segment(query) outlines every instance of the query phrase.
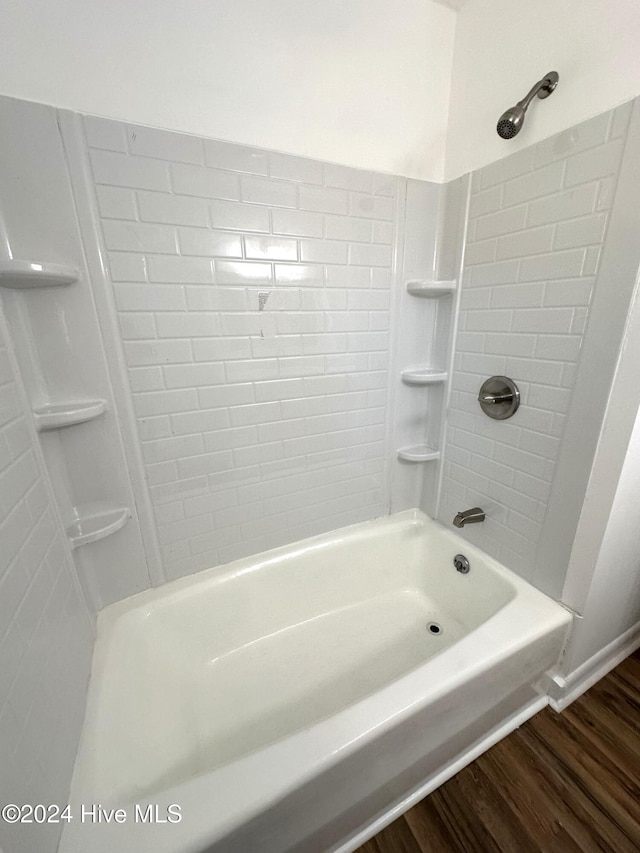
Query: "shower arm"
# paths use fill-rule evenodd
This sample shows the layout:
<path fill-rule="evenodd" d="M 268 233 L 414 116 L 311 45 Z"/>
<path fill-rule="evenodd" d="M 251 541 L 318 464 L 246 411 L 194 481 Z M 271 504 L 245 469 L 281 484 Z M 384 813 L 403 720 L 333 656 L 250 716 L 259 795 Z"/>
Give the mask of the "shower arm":
<path fill-rule="evenodd" d="M 557 81 L 550 74 L 537 82 L 522 100 L 518 102 L 518 106 L 522 107 L 524 110 L 528 109 L 531 102 L 537 94 L 539 98 L 543 99 L 549 96 L 555 88 Z"/>

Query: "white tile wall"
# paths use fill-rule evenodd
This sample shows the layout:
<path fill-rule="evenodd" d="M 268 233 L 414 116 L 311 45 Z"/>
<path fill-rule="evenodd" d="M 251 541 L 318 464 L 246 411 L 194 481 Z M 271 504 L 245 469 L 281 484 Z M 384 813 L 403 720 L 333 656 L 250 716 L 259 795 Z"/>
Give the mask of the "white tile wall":
<path fill-rule="evenodd" d="M 383 488 L 386 459 L 385 432 L 389 312 L 396 181 L 385 176 L 236 145 L 88 118 L 86 132 L 146 469 L 168 579 L 387 512 Z"/>
<path fill-rule="evenodd" d="M 91 625 L 86 607 L 73 580 L 73 568 L 67 556 L 40 465 L 31 442 L 0 321 L 0 543 L 0 756 L 0 803 L 66 803 L 83 716 L 93 642 Z M 0 822 L 0 844 L 7 853 L 53 853 L 56 849 L 61 826 L 56 824 L 23 826 Z"/>
<path fill-rule="evenodd" d="M 440 517 L 448 525 L 457 511 L 479 504 L 488 512 L 486 522 L 465 529 L 462 534 L 526 577 L 531 577 L 542 532 L 566 415 L 571 403 L 576 369 L 630 115 L 628 104 L 482 169 L 473 176 L 472 193 L 451 404 L 448 421 Z M 506 422 L 492 421 L 480 412 L 476 399 L 481 383 L 492 374 L 510 375 L 521 389 L 522 401 L 518 414 Z"/>

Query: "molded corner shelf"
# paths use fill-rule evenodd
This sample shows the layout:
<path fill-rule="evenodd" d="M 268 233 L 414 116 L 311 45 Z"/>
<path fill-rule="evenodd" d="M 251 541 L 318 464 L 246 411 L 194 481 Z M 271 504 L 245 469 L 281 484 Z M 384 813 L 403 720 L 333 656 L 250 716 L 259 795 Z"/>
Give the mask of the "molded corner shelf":
<path fill-rule="evenodd" d="M 131 516 L 131 510 L 127 507 L 122 507 L 104 502 L 89 503 L 74 507 L 70 516 L 67 520 L 66 531 L 72 548 L 76 548 L 102 539 L 118 531 L 125 525 Z"/>
<path fill-rule="evenodd" d="M 0 262 L 0 286 L 15 289 L 28 289 L 68 285 L 76 281 L 79 276 L 79 271 L 75 266 L 52 263 L 45 263 L 20 260 L 5 260 Z"/>
<path fill-rule="evenodd" d="M 77 400 L 54 404 L 47 404 L 33 410 L 36 427 L 38 431 L 48 431 L 83 423 L 94 419 L 105 413 L 107 406 L 106 401 L 101 399 L 93 400 Z"/>
<path fill-rule="evenodd" d="M 424 462 L 436 460 L 440 458 L 440 451 L 434 449 L 426 445 L 422 445 L 400 448 L 397 453 L 399 459 L 404 461 L 413 462 Z"/>
<path fill-rule="evenodd" d="M 412 280 L 407 282 L 406 287 L 408 293 L 415 296 L 428 298 L 433 297 L 438 297 L 451 294 L 456 290 L 457 283 L 456 280 Z"/>
<path fill-rule="evenodd" d="M 403 370 L 401 374 L 402 381 L 406 384 L 413 385 L 425 385 L 445 382 L 448 377 L 448 373 L 444 371 L 435 370 L 431 368 L 417 368 Z"/>

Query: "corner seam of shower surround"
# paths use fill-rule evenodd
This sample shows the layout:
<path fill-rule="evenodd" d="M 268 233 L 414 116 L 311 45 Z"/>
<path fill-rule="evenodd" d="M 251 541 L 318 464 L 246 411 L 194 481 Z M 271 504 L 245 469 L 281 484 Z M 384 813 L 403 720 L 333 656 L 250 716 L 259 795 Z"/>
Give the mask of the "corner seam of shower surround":
<path fill-rule="evenodd" d="M 144 475 L 140 444 L 131 401 L 131 395 L 120 338 L 116 309 L 107 270 L 106 251 L 100 227 L 96 196 L 91 178 L 87 143 L 80 114 L 67 110 L 57 110 L 57 118 L 67 160 L 77 216 L 93 298 L 96 305 L 105 356 L 107 361 L 120 439 L 128 465 L 128 471 L 135 502 L 136 512 L 144 545 L 145 556 L 150 585 L 155 586 L 165 583 L 167 579 L 162 568 L 156 532 Z"/>

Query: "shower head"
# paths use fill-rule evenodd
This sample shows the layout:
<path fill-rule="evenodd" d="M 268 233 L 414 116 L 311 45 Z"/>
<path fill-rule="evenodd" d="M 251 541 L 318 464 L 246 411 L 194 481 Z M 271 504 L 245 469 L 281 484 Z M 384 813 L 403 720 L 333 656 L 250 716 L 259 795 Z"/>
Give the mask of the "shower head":
<path fill-rule="evenodd" d="M 499 136 L 504 139 L 511 139 L 519 132 L 524 122 L 526 109 L 519 104 L 517 104 L 503 113 L 498 121 L 496 129 Z"/>
<path fill-rule="evenodd" d="M 558 72 L 552 71 L 534 85 L 526 96 L 514 106 L 505 111 L 499 119 L 496 128 L 498 135 L 504 139 L 512 139 L 521 129 L 524 121 L 527 108 L 536 95 L 541 99 L 547 98 L 555 89 L 558 83 L 559 77 Z"/>

